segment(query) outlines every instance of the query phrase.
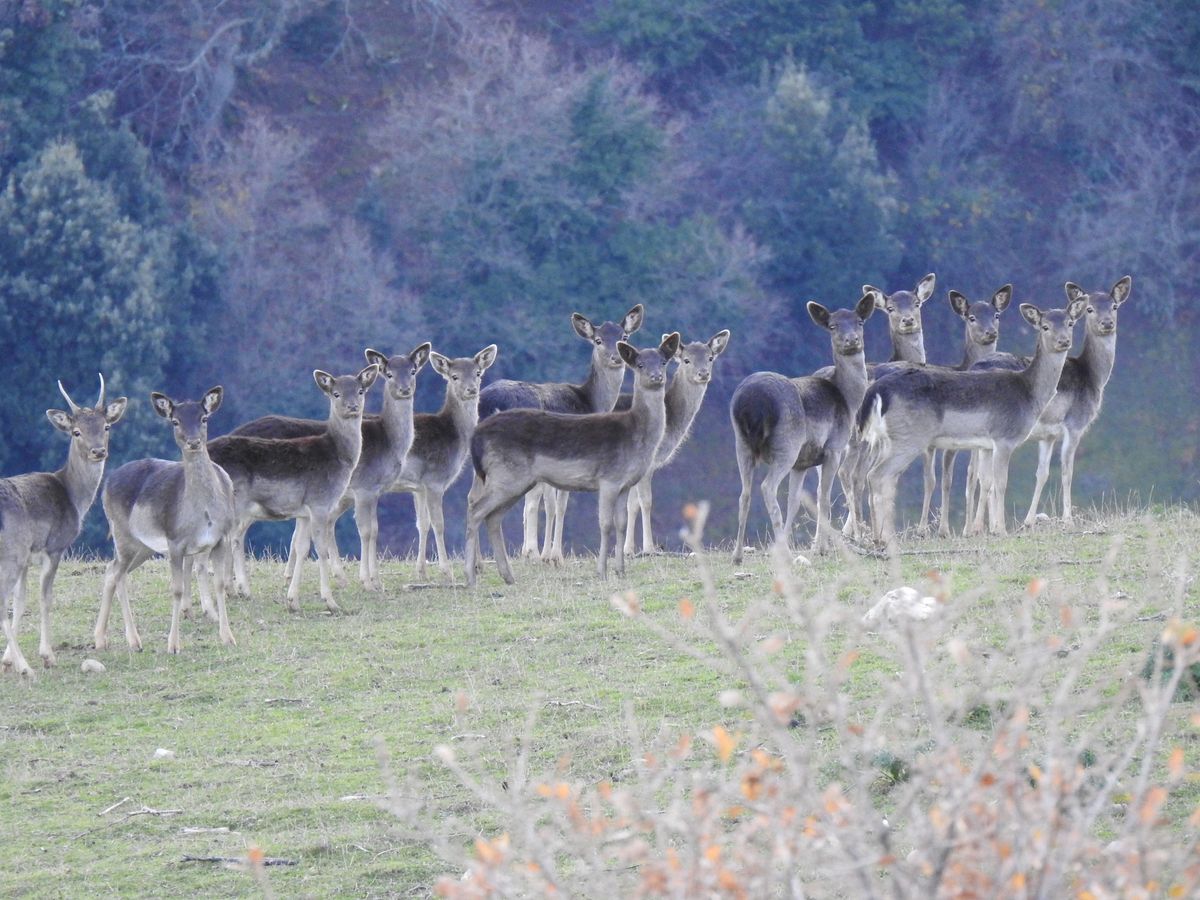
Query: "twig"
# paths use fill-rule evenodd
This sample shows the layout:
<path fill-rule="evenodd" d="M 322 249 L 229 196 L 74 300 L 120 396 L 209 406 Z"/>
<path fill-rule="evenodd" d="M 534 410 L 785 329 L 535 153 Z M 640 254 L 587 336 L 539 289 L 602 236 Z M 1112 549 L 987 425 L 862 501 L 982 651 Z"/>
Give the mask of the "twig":
<path fill-rule="evenodd" d="M 126 797 L 102 811 L 97 814 L 100 818 L 104 816 L 126 803 L 131 801 L 132 797 L 126 796 Z"/>
<path fill-rule="evenodd" d="M 267 705 L 301 704 L 307 702 L 307 698 L 297 698 L 278 697 L 274 698 L 268 698 L 263 702 Z"/>
<path fill-rule="evenodd" d="M 601 711 L 602 707 L 584 702 L 579 700 L 569 700 L 567 701 L 551 699 L 546 701 L 544 705 L 549 706 L 567 707 L 568 706 L 580 706 L 597 711 Z"/>
<path fill-rule="evenodd" d="M 165 817 L 184 813 L 183 809 L 171 809 L 159 810 L 144 806 L 140 809 L 125 813 L 122 817 L 110 821 L 98 827 L 86 830 L 73 836 L 71 840 L 77 840 L 92 833 L 109 828 L 127 821 L 137 816 L 148 815 Z"/>
<path fill-rule="evenodd" d="M 199 862 L 219 864 L 246 865 L 250 862 L 246 857 L 214 856 L 200 856 L 184 855 L 181 862 Z M 270 857 L 263 857 L 259 864 L 266 866 L 294 866 L 299 864 L 298 860 Z"/>
<path fill-rule="evenodd" d="M 180 834 L 199 834 L 220 833 L 222 834 L 231 833 L 231 829 L 226 826 L 221 826 L 217 827 L 184 827 L 180 829 Z"/>

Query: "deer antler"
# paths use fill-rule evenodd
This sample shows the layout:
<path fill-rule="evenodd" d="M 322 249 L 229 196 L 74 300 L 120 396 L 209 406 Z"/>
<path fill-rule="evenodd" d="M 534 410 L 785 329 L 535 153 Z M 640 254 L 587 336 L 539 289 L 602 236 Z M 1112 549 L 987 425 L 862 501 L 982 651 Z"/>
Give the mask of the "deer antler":
<path fill-rule="evenodd" d="M 100 384 L 100 389 L 96 409 L 100 411 L 104 410 L 106 405 L 105 400 L 105 381 L 102 373 L 98 373 Z"/>
<path fill-rule="evenodd" d="M 64 387 L 60 379 L 58 385 L 60 392 L 66 401 L 72 414 L 75 414 L 80 408 L 69 395 Z"/>

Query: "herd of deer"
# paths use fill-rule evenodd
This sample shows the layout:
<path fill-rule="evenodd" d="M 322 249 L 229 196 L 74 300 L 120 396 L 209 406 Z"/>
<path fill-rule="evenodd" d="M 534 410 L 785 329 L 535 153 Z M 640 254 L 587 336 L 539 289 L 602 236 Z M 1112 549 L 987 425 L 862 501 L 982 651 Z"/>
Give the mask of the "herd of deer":
<path fill-rule="evenodd" d="M 336 377 L 318 369 L 313 378 L 330 403 L 327 420 L 263 417 L 210 441 L 207 426 L 224 393 L 216 386 L 195 402 L 151 394 L 152 409 L 171 425 L 181 460 L 143 459 L 120 466 L 105 482 L 102 499 L 114 542 L 94 634 L 96 649 L 105 649 L 113 595 L 119 595 L 128 647 L 141 650 L 127 583 L 129 573 L 157 553 L 169 557 L 173 603 L 167 650 L 177 654 L 193 569 L 204 613 L 217 621 L 221 642 L 233 644 L 225 602 L 230 578 L 247 597 L 244 533 L 255 520 L 296 520 L 286 570 L 288 608 L 298 609 L 301 564 L 315 542 L 323 602 L 337 611 L 330 580 L 341 574 L 333 523 L 352 506 L 361 541 L 360 578 L 366 588 L 379 590 L 377 505 L 384 492 L 413 492 L 418 534 L 417 577 L 426 577 L 427 535 L 432 529 L 440 570 L 449 577 L 442 498 L 471 455 L 474 471 L 466 522 L 466 578 L 474 587 L 479 569 L 479 528 L 486 526 L 501 577 L 513 583 L 501 522 L 505 512 L 524 496 L 524 554 L 538 554 L 539 507 L 547 507 L 542 559 L 562 559 L 563 524 L 569 491 L 594 491 L 599 496 L 599 576 L 605 577 L 611 548 L 619 574 L 636 545 L 636 520 L 641 513 L 643 550 L 653 550 L 651 477 L 684 443 L 731 333 L 724 329 L 705 342 L 683 343 L 678 332 L 665 335 L 657 346 L 639 350 L 627 341 L 644 323 L 640 303 L 618 321 L 598 325 L 575 313 L 572 328 L 593 347 L 588 377 L 582 385 L 481 380 L 499 352 L 494 344 L 469 357 L 447 358 L 423 343 L 407 354 L 388 356 L 369 349 L 361 371 Z M 836 541 L 829 517 L 833 476 L 839 476 L 849 509 L 843 534 L 863 540 L 862 500 L 867 498 L 874 539 L 893 546 L 896 479 L 918 455 L 925 455 L 926 489 L 919 529 L 927 531 L 935 476 L 934 450 L 944 451 L 940 532 L 948 535 L 949 487 L 954 451 L 970 450 L 967 533 L 1003 532 L 1008 459 L 1029 438 L 1040 441 L 1037 479 L 1027 524 L 1034 520 L 1054 444 L 1061 441 L 1063 516 L 1069 521 L 1073 459 L 1080 439 L 1096 416 L 1114 362 L 1117 308 L 1128 296 L 1132 280 L 1125 276 L 1107 293 L 1087 293 L 1068 282 L 1066 309 L 1044 310 L 1022 303 L 1020 314 L 1039 334 L 1032 360 L 996 352 L 1000 316 L 1012 298 L 1008 284 L 979 304 L 952 290 L 949 301 L 966 326 L 965 355 L 957 367 L 926 365 L 920 312 L 935 290 L 931 273 L 914 290 L 888 294 L 867 285 L 854 309 L 833 311 L 810 301 L 807 312 L 831 337 L 835 365 L 798 379 L 761 371 L 741 381 L 730 408 L 742 485 L 734 562 L 741 559 L 756 463 L 768 467 L 761 487 L 776 538 L 786 540 L 801 504 L 805 471 L 819 465 L 815 547 L 824 551 Z M 68 410 L 46 410 L 51 423 L 71 439 L 63 469 L 0 479 L 0 572 L 6 669 L 31 672 L 15 638 L 25 605 L 26 577 L 33 559 L 41 560 L 41 659 L 53 666 L 49 619 L 54 578 L 63 553 L 76 538 L 102 481 L 111 427 L 123 417 L 128 399 L 107 400 L 103 376 L 95 406 L 78 406 L 59 382 Z M 891 361 L 865 364 L 863 325 L 876 308 L 887 312 L 893 348 Z M 417 375 L 427 363 L 446 381 L 445 400 L 437 413 L 413 414 Z M 367 392 L 378 379 L 385 383 L 381 413 L 364 415 Z M 1068 359 L 1074 324 L 1086 320 L 1083 352 Z M 776 496 L 784 474 L 790 475 L 786 518 Z M 626 367 L 634 373 L 633 394 L 620 393 Z"/>

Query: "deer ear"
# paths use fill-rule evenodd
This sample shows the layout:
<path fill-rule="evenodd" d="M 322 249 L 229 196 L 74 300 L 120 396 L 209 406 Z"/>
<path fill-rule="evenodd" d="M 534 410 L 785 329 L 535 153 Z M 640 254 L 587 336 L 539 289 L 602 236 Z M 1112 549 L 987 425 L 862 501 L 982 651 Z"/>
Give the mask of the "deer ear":
<path fill-rule="evenodd" d="M 451 360 L 443 355 L 431 350 L 429 356 L 430 363 L 434 370 L 444 378 L 449 378 L 451 373 Z"/>
<path fill-rule="evenodd" d="M 724 329 L 713 336 L 708 342 L 708 346 L 714 357 L 723 353 L 727 346 L 730 338 L 730 330 Z"/>
<path fill-rule="evenodd" d="M 639 303 L 630 309 L 623 318 L 621 324 L 623 329 L 627 335 L 631 335 L 637 331 L 642 327 L 644 319 L 644 309 L 643 305 Z"/>
<path fill-rule="evenodd" d="M 128 400 L 126 397 L 120 397 L 106 405 L 104 412 L 106 424 L 114 424 L 120 420 L 126 411 Z"/>
<path fill-rule="evenodd" d="M 376 365 L 382 373 L 387 363 L 387 357 L 378 351 L 369 348 L 364 351 L 365 359 L 367 363 Z"/>
<path fill-rule="evenodd" d="M 45 411 L 48 419 L 55 428 L 69 435 L 73 427 L 73 422 L 70 414 L 62 410 L 56 409 L 49 409 Z"/>
<path fill-rule="evenodd" d="M 492 344 L 480 351 L 475 355 L 474 360 L 475 364 L 485 371 L 488 368 L 494 363 L 498 353 L 498 348 L 496 344 Z"/>
<path fill-rule="evenodd" d="M 815 301 L 809 301 L 806 305 L 806 309 L 814 322 L 821 327 L 827 330 L 830 328 L 830 314 L 827 308 Z M 864 299 L 870 299 L 870 295 L 864 295 Z"/>
<path fill-rule="evenodd" d="M 313 370 L 313 376 L 317 385 L 324 393 L 328 394 L 332 391 L 334 384 L 334 377 L 328 373 L 322 370 Z"/>
<path fill-rule="evenodd" d="M 428 342 L 424 342 L 413 350 L 409 355 L 409 359 L 413 366 L 419 371 L 429 361 L 431 352 L 431 344 Z"/>
<path fill-rule="evenodd" d="M 590 341 L 594 339 L 595 329 L 591 321 L 581 314 L 577 313 L 572 313 L 571 320 L 574 331 L 582 338 Z"/>
<path fill-rule="evenodd" d="M 671 360 L 679 351 L 681 344 L 681 336 L 679 332 L 674 332 L 665 337 L 659 346 L 659 351 L 666 360 Z"/>
<path fill-rule="evenodd" d="M 367 389 L 371 387 L 379 376 L 382 368 L 374 362 L 361 370 L 357 373 L 356 378 L 362 388 Z"/>
<path fill-rule="evenodd" d="M 1068 305 L 1067 312 L 1068 316 L 1073 324 L 1085 315 L 1087 306 L 1087 302 L 1086 298 L 1081 298 Z"/>
<path fill-rule="evenodd" d="M 167 418 L 171 416 L 174 405 L 172 401 L 164 394 L 157 392 L 152 392 L 150 396 L 154 410 L 160 417 Z"/>
<path fill-rule="evenodd" d="M 991 303 L 998 312 L 1003 312 L 1011 303 L 1013 288 L 1011 284 L 1006 284 L 996 291 L 991 299 Z"/>
<path fill-rule="evenodd" d="M 915 293 L 918 306 L 924 303 L 933 295 L 936 284 L 936 275 L 933 273 L 929 273 L 920 280 L 916 287 Z"/>
<path fill-rule="evenodd" d="M 1111 290 L 1110 295 L 1115 307 L 1119 306 L 1127 300 L 1131 290 L 1131 276 L 1126 275 L 1117 282 Z"/>
<path fill-rule="evenodd" d="M 1042 313 L 1037 307 L 1027 303 L 1022 303 L 1019 307 L 1019 311 L 1023 319 L 1031 325 L 1037 327 L 1041 324 L 1042 318 Z"/>
<path fill-rule="evenodd" d="M 855 312 L 861 322 L 865 322 L 874 313 L 876 306 L 873 298 L 868 295 L 864 295 L 858 302 L 855 307 Z"/>
<path fill-rule="evenodd" d="M 948 293 L 949 302 L 954 312 L 959 316 L 964 318 L 968 315 L 969 301 L 964 295 L 957 291 L 951 289 Z"/>
<path fill-rule="evenodd" d="M 631 368 L 636 368 L 639 354 L 638 350 L 630 344 L 624 341 L 617 342 L 617 349 L 626 365 Z"/>
<path fill-rule="evenodd" d="M 219 385 L 213 387 L 207 392 L 202 399 L 201 404 L 206 414 L 210 415 L 220 408 L 223 398 L 223 387 Z"/>
<path fill-rule="evenodd" d="M 879 289 L 865 283 L 862 287 L 862 294 L 866 295 L 868 294 L 873 296 L 876 308 L 882 310 L 886 309 L 886 295 Z"/>
<path fill-rule="evenodd" d="M 1086 299 L 1088 295 L 1081 287 L 1074 283 L 1067 281 L 1063 287 L 1069 303 L 1074 302 L 1080 299 Z"/>

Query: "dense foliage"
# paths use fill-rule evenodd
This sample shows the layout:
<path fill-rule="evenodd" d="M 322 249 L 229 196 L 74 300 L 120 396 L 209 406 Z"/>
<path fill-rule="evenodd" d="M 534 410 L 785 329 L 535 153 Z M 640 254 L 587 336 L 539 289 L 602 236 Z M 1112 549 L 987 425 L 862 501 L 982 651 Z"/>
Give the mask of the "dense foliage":
<path fill-rule="evenodd" d="M 428 339 L 453 356 L 498 342 L 497 376 L 579 380 L 586 356 L 566 329 L 569 312 L 614 318 L 637 301 L 648 306 L 647 334 L 678 328 L 696 339 L 728 326 L 735 336 L 696 430 L 713 436 L 683 457 L 722 511 L 736 487 L 722 411 L 737 379 L 756 368 L 801 373 L 827 362 L 828 346 L 802 313 L 806 299 L 848 306 L 864 282 L 905 289 L 930 270 L 939 274 L 937 299 L 925 318 L 931 360 L 956 360 L 960 330 L 943 304 L 946 287 L 980 297 L 1011 280 L 1018 299 L 1057 304 L 1066 279 L 1098 290 L 1128 272 L 1135 277 L 1111 400 L 1080 456 L 1081 500 L 1135 490 L 1161 498 L 1197 496 L 1195 443 L 1200 356 L 1189 343 L 1200 258 L 1200 74 L 1195 49 L 1200 7 L 1179 1 L 962 0 L 811 3 L 672 0 L 531 4 L 420 0 L 411 4 L 314 0 L 284 3 L 0 0 L 0 345 L 11 390 L 0 401 L 0 470 L 7 474 L 53 463 L 62 448 L 41 418 L 58 378 L 85 391 L 98 369 L 136 402 L 113 447 L 119 460 L 167 446 L 140 402 L 151 387 L 194 396 L 217 381 L 228 387 L 223 425 L 268 411 L 321 414 L 308 371 L 356 367 L 366 345 L 394 352 Z M 407 514 L 384 514 L 397 550 L 408 537 Z M 680 479 L 664 479 L 662 510 L 692 491 Z M 868 355 L 883 357 L 883 324 L 870 322 Z M 1026 350 L 1028 335 L 1010 325 L 1005 347 Z M 441 388 L 428 377 L 419 402 L 436 406 Z"/>

